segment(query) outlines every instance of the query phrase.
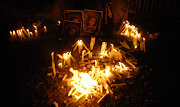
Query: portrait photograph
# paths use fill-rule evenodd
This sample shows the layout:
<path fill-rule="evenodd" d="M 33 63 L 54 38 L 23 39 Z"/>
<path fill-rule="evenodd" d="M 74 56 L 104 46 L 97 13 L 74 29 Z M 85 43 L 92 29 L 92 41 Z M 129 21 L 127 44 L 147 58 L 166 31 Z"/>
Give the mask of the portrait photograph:
<path fill-rule="evenodd" d="M 100 24 L 101 24 L 102 12 L 100 11 L 98 11 L 86 9 L 84 11 L 84 21 L 83 25 L 84 29 L 84 35 L 98 35 L 99 34 Z"/>
<path fill-rule="evenodd" d="M 64 19 L 67 20 L 77 22 L 83 22 L 83 11 L 77 10 L 65 10 L 64 15 Z"/>
<path fill-rule="evenodd" d="M 80 35 L 81 34 L 81 30 L 82 24 L 81 22 L 76 22 L 72 21 L 64 20 L 63 29 L 63 33 L 65 37 L 76 37 Z"/>

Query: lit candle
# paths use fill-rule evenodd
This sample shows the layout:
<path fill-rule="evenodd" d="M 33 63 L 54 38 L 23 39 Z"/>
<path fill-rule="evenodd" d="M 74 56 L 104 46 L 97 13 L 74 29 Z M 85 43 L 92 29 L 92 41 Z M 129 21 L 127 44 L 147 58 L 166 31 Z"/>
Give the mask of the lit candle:
<path fill-rule="evenodd" d="M 114 55 L 114 46 L 115 45 L 111 44 L 111 50 L 110 57 L 111 59 Z"/>
<path fill-rule="evenodd" d="M 133 38 L 133 45 L 136 46 L 137 46 L 137 38 L 136 34 Z"/>
<path fill-rule="evenodd" d="M 39 36 L 38 35 L 38 31 L 36 30 L 34 30 L 35 34 L 35 37 Z"/>
<path fill-rule="evenodd" d="M 78 41 L 78 47 L 79 53 L 80 55 L 82 48 L 83 50 L 83 44 L 82 40 L 78 40 L 77 43 Z"/>
<path fill-rule="evenodd" d="M 106 42 L 102 42 L 101 51 L 101 52 L 106 50 L 107 43 Z"/>
<path fill-rule="evenodd" d="M 84 54 L 86 51 L 87 50 L 83 50 L 82 53 L 82 60 L 80 61 L 84 62 Z"/>
<path fill-rule="evenodd" d="M 13 29 L 13 42 L 15 38 L 16 42 L 17 40 L 17 36 L 15 31 Z"/>
<path fill-rule="evenodd" d="M 137 49 L 137 45 L 135 45 L 134 48 Z"/>
<path fill-rule="evenodd" d="M 97 66 L 97 61 L 95 59 L 95 66 Z"/>
<path fill-rule="evenodd" d="M 92 66 L 92 71 L 91 78 L 93 78 L 95 72 L 95 68 L 96 67 Z"/>
<path fill-rule="evenodd" d="M 58 21 L 58 25 L 62 24 L 61 23 L 61 21 Z"/>
<path fill-rule="evenodd" d="M 22 27 L 21 31 L 25 33 L 26 36 L 27 34 L 27 33 L 24 27 Z"/>
<path fill-rule="evenodd" d="M 30 34 L 29 29 L 26 29 L 27 33 L 27 35 L 30 39 Z"/>
<path fill-rule="evenodd" d="M 31 31 L 30 33 L 30 37 L 33 37 L 33 33 Z"/>
<path fill-rule="evenodd" d="M 97 103 L 100 103 L 109 93 L 110 92 L 106 92 L 98 101 Z"/>
<path fill-rule="evenodd" d="M 35 30 L 37 30 L 37 26 L 34 25 L 33 28 L 34 26 Z"/>
<path fill-rule="evenodd" d="M 94 44 L 95 43 L 90 43 L 90 50 L 93 50 Z"/>
<path fill-rule="evenodd" d="M 14 43 L 13 35 L 12 31 L 10 31 L 10 37 L 9 41 L 11 42 L 12 40 Z"/>
<path fill-rule="evenodd" d="M 23 32 L 23 29 L 20 30 L 22 38 L 25 39 L 26 39 L 26 38 Z M 24 30 L 25 32 L 25 29 Z"/>
<path fill-rule="evenodd" d="M 143 42 L 144 46 L 143 44 L 144 48 L 144 52 L 146 52 L 146 47 L 145 42 L 145 38 L 143 38 Z"/>
<path fill-rule="evenodd" d="M 44 28 L 45 35 L 47 35 L 47 29 L 45 25 Z"/>
<path fill-rule="evenodd" d="M 54 77 L 56 76 L 56 72 L 54 59 L 54 52 L 51 53 L 52 61 L 52 65 Z"/>

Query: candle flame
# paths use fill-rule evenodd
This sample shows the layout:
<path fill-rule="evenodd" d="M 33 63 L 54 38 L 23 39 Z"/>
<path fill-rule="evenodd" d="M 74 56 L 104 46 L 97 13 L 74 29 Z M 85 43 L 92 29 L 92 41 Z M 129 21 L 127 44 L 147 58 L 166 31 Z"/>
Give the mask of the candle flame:
<path fill-rule="evenodd" d="M 124 30 L 120 33 L 123 35 L 127 36 L 131 35 L 129 36 L 134 37 L 141 38 L 141 34 L 139 33 L 138 32 L 138 28 L 133 25 L 130 25 L 130 22 L 126 20 L 126 22 L 123 22 L 124 26 Z"/>
<path fill-rule="evenodd" d="M 78 45 L 82 45 L 83 43 L 83 41 L 81 40 L 79 40 L 77 41 Z"/>

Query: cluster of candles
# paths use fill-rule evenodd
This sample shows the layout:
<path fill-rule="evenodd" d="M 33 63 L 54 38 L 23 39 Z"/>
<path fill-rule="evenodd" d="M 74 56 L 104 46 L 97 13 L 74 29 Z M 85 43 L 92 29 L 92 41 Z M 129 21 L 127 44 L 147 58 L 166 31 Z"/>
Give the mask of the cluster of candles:
<path fill-rule="evenodd" d="M 10 37 L 9 41 L 12 42 L 14 42 L 20 40 L 21 42 L 27 38 L 30 38 L 34 36 L 36 37 L 40 34 L 38 34 L 38 29 L 36 25 L 32 26 L 34 27 L 34 32 L 32 32 L 28 29 L 25 29 L 23 26 L 22 28 L 15 31 L 16 30 L 10 31 Z M 47 29 L 45 25 L 44 28 L 43 28 L 46 35 L 47 35 Z"/>
<path fill-rule="evenodd" d="M 123 32 L 122 30 L 121 35 L 124 35 L 129 37 L 133 39 L 133 43 L 135 50 L 138 46 L 138 40 L 140 43 L 140 50 L 146 52 L 145 38 L 142 38 L 140 33 L 138 33 L 138 28 L 133 25 L 130 25 L 130 22 L 126 20 L 127 21 L 123 22 Z"/>
<path fill-rule="evenodd" d="M 116 84 L 112 84 L 114 83 L 116 79 L 121 79 L 122 77 L 129 78 L 131 78 L 130 73 L 133 69 L 137 69 L 131 61 L 132 61 L 125 56 L 125 52 L 111 44 L 109 49 L 107 49 L 107 44 L 106 42 L 102 42 L 100 56 L 93 56 L 93 53 L 90 51 L 94 49 L 93 48 L 95 43 L 95 37 L 91 37 L 90 45 L 90 49 L 86 46 L 82 40 L 78 40 L 72 47 L 74 47 L 73 51 L 76 51 L 77 47 L 78 49 L 78 53 L 82 54 L 81 55 L 81 61 L 79 62 L 81 66 L 80 69 L 76 70 L 75 71 L 72 67 L 68 70 L 73 73 L 73 77 L 67 78 L 67 74 L 66 73 L 62 79 L 63 81 L 67 81 L 67 84 L 71 86 L 72 87 L 69 92 L 67 96 L 74 96 L 77 100 L 77 101 L 83 97 L 84 96 L 87 98 L 94 96 L 100 99 L 96 102 L 99 103 L 109 94 L 113 94 L 112 87 L 118 87 L 126 85 L 126 83 Z M 77 62 L 71 54 L 71 52 L 66 52 L 68 53 L 63 53 L 63 55 L 57 54 L 57 55 L 60 59 L 60 63 L 58 63 L 58 66 L 62 67 L 66 65 L 66 64 L 70 66 L 71 66 L 71 59 L 72 61 Z M 56 76 L 56 72 L 54 58 L 54 52 L 52 52 L 52 62 L 53 74 L 51 73 L 46 74 L 48 75 L 52 75 Z M 85 58 L 86 55 L 88 55 L 88 58 Z M 132 67 L 127 67 L 127 66 L 131 66 Z M 122 63 L 125 62 L 126 64 Z"/>

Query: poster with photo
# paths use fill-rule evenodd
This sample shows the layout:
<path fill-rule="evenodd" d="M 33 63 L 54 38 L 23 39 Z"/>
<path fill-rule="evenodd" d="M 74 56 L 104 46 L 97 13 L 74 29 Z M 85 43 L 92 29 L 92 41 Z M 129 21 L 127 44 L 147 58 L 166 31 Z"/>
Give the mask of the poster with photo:
<path fill-rule="evenodd" d="M 78 22 L 83 22 L 83 11 L 77 10 L 65 10 L 64 15 L 64 19 L 66 20 Z"/>
<path fill-rule="evenodd" d="M 67 20 L 77 22 L 81 22 L 83 24 L 83 11 L 79 10 L 64 10 L 64 19 Z M 81 30 L 83 34 L 83 26 L 82 26 Z"/>
<path fill-rule="evenodd" d="M 85 9 L 84 12 L 84 25 L 83 23 L 84 31 L 84 35 L 98 35 L 99 33 L 100 26 L 101 22 L 102 15 L 102 11 L 98 11 Z"/>
<path fill-rule="evenodd" d="M 65 20 L 64 19 L 63 32 L 64 36 L 67 37 L 75 37 L 80 35 L 81 33 L 82 23 L 80 22 L 76 22 Z"/>

